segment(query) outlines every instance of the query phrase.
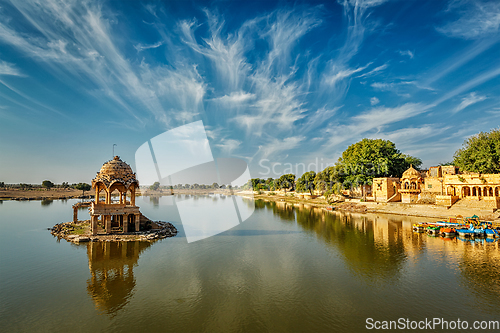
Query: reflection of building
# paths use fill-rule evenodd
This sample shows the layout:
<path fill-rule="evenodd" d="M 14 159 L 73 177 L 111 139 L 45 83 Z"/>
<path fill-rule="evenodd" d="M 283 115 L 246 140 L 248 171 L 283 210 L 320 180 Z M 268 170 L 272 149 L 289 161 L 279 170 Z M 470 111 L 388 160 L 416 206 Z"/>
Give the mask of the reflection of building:
<path fill-rule="evenodd" d="M 87 291 L 92 298 L 97 308 L 106 313 L 112 315 L 126 304 L 131 296 L 135 285 L 135 279 L 133 273 L 133 269 L 137 264 L 140 253 L 153 244 L 146 242 L 91 242 L 87 244 L 87 252 L 91 277 L 87 282 Z"/>
<path fill-rule="evenodd" d="M 500 174 L 459 173 L 458 168 L 454 166 L 438 166 L 430 168 L 427 172 L 420 172 L 411 167 L 404 172 L 400 182 L 402 187 L 398 191 L 401 195 L 401 201 L 409 203 L 422 202 L 433 203 L 440 205 L 451 206 L 459 200 L 465 205 L 473 207 L 488 208 L 500 208 Z M 373 184 L 374 200 L 379 202 L 398 201 L 394 199 L 394 193 L 389 189 L 392 183 L 394 187 L 396 182 L 393 178 L 373 178 Z"/>
<path fill-rule="evenodd" d="M 114 159 L 105 163 L 92 181 L 92 188 L 95 189 L 95 202 L 90 203 L 91 227 L 91 231 L 93 235 L 97 235 L 100 223 L 104 228 L 106 233 L 117 232 L 139 231 L 142 222 L 143 223 L 149 220 L 140 213 L 139 208 L 135 204 L 135 193 L 139 186 L 137 179 L 130 166 L 124 162 L 116 155 Z M 120 199 L 114 203 L 112 199 L 113 194 L 117 194 Z M 99 196 L 102 191 L 105 195 L 105 201 L 100 201 Z M 130 195 L 130 201 L 127 201 L 127 195 Z"/>

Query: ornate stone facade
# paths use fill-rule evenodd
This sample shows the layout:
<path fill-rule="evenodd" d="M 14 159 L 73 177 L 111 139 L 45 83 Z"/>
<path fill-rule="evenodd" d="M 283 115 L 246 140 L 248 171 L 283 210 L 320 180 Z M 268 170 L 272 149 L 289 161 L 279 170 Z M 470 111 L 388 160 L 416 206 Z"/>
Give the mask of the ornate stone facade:
<path fill-rule="evenodd" d="M 401 181 L 401 188 L 399 191 L 401 194 L 401 201 L 405 203 L 414 203 L 418 201 L 423 185 L 423 179 L 422 174 L 411 166 L 410 168 L 404 172 Z"/>
<path fill-rule="evenodd" d="M 426 172 L 420 172 L 411 167 L 404 172 L 400 181 L 401 187 L 398 191 L 401 195 L 401 201 L 407 203 L 430 202 L 440 205 L 450 206 L 458 202 L 469 207 L 488 208 L 496 209 L 500 208 L 500 174 L 460 173 L 457 167 L 452 166 L 438 166 L 429 168 Z M 399 201 L 394 199 L 394 194 L 389 188 L 389 184 L 394 184 L 394 178 L 374 178 L 372 187 L 374 195 L 374 200 L 378 202 Z"/>
<path fill-rule="evenodd" d="M 101 225 L 106 233 L 118 232 L 139 231 L 142 215 L 135 203 L 135 194 L 139 186 L 136 176 L 129 165 L 124 162 L 116 155 L 114 159 L 105 163 L 92 181 L 92 187 L 95 191 L 95 201 L 91 203 L 89 210 L 91 218 L 91 231 L 94 236 L 98 233 L 99 225 Z M 112 200 L 113 193 L 117 193 L 119 200 L 115 201 Z M 105 193 L 105 198 L 102 202 L 99 197 L 101 192 Z M 126 200 L 129 195 L 130 201 Z"/>

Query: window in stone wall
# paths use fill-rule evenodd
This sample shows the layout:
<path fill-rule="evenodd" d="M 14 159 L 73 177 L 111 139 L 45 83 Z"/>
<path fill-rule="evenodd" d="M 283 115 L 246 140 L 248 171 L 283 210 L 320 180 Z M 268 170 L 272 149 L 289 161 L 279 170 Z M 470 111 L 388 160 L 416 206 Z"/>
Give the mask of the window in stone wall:
<path fill-rule="evenodd" d="M 432 184 L 428 184 L 428 188 L 432 188 Z"/>

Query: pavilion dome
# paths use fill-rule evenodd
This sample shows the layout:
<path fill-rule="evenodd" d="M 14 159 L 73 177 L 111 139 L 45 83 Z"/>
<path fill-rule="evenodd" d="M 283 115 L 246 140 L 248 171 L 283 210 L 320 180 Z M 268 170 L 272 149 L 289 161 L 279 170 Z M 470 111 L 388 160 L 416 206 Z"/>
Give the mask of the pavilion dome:
<path fill-rule="evenodd" d="M 420 178 L 421 176 L 420 172 L 413 168 L 412 164 L 409 169 L 408 169 L 403 173 L 402 178 L 409 178 L 407 179 L 414 178 Z"/>
<path fill-rule="evenodd" d="M 117 182 L 121 183 L 127 188 L 133 183 L 137 183 L 136 176 L 131 167 L 120 159 L 119 156 L 115 156 L 113 159 L 103 164 L 95 179 L 92 181 L 93 185 L 98 182 L 102 182 L 108 187 Z"/>

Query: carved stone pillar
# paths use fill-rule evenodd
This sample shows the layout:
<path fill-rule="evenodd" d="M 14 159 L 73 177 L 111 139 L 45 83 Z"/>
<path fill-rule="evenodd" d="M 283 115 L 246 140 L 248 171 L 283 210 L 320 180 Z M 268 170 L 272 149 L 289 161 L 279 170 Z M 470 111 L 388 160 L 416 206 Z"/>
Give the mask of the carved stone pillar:
<path fill-rule="evenodd" d="M 128 231 L 128 216 L 126 213 L 123 217 L 123 233 L 127 233 Z"/>
<path fill-rule="evenodd" d="M 92 215 L 91 218 L 91 232 L 93 236 L 97 235 L 98 224 L 97 223 L 98 216 L 94 215 Z"/>
<path fill-rule="evenodd" d="M 140 231 L 140 214 L 135 214 L 135 230 L 136 232 Z"/>
<path fill-rule="evenodd" d="M 105 217 L 105 227 L 106 233 L 111 233 L 111 215 L 107 215 L 103 216 Z"/>

